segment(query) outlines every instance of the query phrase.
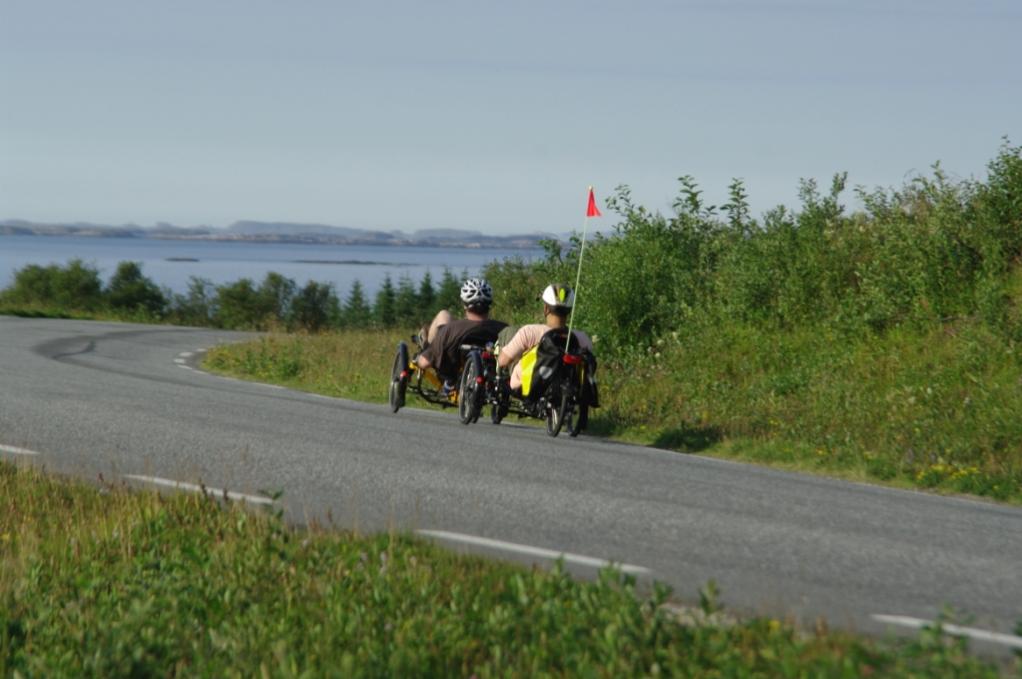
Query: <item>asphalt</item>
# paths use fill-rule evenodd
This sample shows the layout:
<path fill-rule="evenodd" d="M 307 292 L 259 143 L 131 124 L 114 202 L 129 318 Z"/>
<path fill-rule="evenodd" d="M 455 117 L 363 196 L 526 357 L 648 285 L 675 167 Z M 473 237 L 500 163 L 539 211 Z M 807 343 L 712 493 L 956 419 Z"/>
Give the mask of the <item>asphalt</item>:
<path fill-rule="evenodd" d="M 823 616 L 833 626 L 871 633 L 886 633 L 878 613 L 932 620 L 949 606 L 970 616 L 970 627 L 1008 634 L 1022 617 L 1022 509 L 973 500 L 869 486 L 589 438 L 548 438 L 541 429 L 506 423 L 463 426 L 454 414 L 408 408 L 394 415 L 384 406 L 328 398 L 210 375 L 196 370 L 203 349 L 245 336 L 207 329 L 0 317 L 0 459 L 24 459 L 61 473 L 111 480 L 140 476 L 195 483 L 262 497 L 283 492 L 278 503 L 293 522 L 317 520 L 367 532 L 386 529 L 442 531 L 623 563 L 673 586 L 680 600 L 693 600 L 706 580 L 718 582 L 725 606 L 739 613 L 789 617 L 807 624 Z M 521 561 L 545 561 L 534 552 L 444 540 L 450 546 Z M 582 576 L 592 575 L 594 567 L 570 559 L 568 565 Z"/>

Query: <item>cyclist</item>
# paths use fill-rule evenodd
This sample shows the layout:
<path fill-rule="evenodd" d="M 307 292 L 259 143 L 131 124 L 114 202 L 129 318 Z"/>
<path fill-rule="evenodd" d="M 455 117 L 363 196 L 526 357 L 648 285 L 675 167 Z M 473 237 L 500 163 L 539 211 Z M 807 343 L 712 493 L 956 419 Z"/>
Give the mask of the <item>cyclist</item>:
<path fill-rule="evenodd" d="M 448 310 L 440 310 L 428 327 L 423 327 L 419 335 L 419 342 L 422 349 L 416 359 L 416 364 L 423 370 L 432 367 L 444 381 L 446 389 L 450 390 L 457 381 L 461 358 L 460 347 L 465 344 L 484 345 L 497 340 L 498 333 L 508 325 L 504 322 L 490 319 L 489 314 L 493 299 L 492 288 L 486 280 L 481 278 L 470 278 L 464 281 L 460 293 L 465 315 L 465 319 L 454 319 Z"/>
<path fill-rule="evenodd" d="M 539 344 L 542 337 L 551 330 L 567 329 L 569 316 L 573 307 L 575 296 L 573 290 L 567 286 L 555 283 L 546 287 L 539 298 L 543 303 L 544 323 L 531 324 L 522 326 L 512 333 L 509 328 L 500 333 L 501 346 L 497 358 L 498 366 L 504 369 L 514 364 L 508 385 L 512 391 L 520 392 L 523 381 L 523 366 L 520 360 L 525 353 Z M 584 332 L 573 330 L 581 350 L 592 352 L 593 347 L 591 340 Z"/>

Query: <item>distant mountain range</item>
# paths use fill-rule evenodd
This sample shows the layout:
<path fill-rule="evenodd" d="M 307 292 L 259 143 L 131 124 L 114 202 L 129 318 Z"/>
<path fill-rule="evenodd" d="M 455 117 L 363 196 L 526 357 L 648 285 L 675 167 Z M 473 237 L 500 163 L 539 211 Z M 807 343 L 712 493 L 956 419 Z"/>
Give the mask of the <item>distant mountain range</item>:
<path fill-rule="evenodd" d="M 0 235 L 26 235 L 199 240 L 397 246 L 490 248 L 536 248 L 543 239 L 567 240 L 567 236 L 548 233 L 537 233 L 502 236 L 486 235 L 477 231 L 453 229 L 427 229 L 408 233 L 401 231 L 378 231 L 331 225 L 281 222 L 239 221 L 225 228 L 201 227 L 181 227 L 162 222 L 148 228 L 132 224 L 116 226 L 82 222 L 68 223 L 39 223 L 16 219 L 0 220 Z"/>

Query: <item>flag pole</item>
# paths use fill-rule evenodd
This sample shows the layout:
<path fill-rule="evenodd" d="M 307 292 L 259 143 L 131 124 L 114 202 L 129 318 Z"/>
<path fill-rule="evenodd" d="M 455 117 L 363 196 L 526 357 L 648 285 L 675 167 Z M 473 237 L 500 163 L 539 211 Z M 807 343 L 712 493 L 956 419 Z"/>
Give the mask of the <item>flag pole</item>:
<path fill-rule="evenodd" d="M 574 290 L 575 296 L 575 302 L 572 307 L 569 317 L 569 321 L 565 352 L 568 352 L 572 335 L 574 313 L 579 301 L 579 290 L 581 271 L 586 240 L 588 223 L 591 216 L 602 216 L 596 206 L 593 187 L 589 185 L 588 190 L 588 202 L 586 214 L 583 225 L 583 232 L 578 261 L 578 265 Z"/>

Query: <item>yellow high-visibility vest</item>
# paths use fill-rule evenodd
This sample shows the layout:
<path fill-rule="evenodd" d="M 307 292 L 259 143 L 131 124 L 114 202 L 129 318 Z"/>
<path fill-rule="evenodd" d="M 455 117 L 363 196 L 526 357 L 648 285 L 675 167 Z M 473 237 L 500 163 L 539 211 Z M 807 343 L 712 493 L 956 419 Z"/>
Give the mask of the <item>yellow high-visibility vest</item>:
<path fill-rule="evenodd" d="M 533 372 L 537 357 L 537 347 L 532 347 L 523 354 L 520 360 L 520 364 L 522 369 L 522 392 L 523 396 L 528 396 L 530 392 Z"/>

